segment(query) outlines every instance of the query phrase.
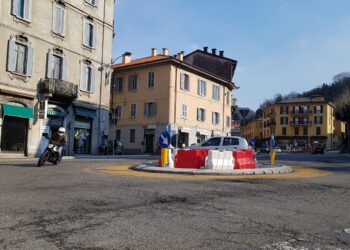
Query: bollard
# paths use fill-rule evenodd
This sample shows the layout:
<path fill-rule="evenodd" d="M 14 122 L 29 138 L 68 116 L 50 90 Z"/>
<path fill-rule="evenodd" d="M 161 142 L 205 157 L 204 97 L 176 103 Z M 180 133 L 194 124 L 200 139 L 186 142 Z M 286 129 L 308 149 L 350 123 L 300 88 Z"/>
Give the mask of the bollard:
<path fill-rule="evenodd" d="M 271 161 L 271 165 L 274 166 L 275 164 L 276 154 L 276 150 L 271 150 L 270 161 Z"/>
<path fill-rule="evenodd" d="M 167 167 L 168 165 L 168 149 L 166 148 L 161 148 L 161 161 L 162 167 Z"/>

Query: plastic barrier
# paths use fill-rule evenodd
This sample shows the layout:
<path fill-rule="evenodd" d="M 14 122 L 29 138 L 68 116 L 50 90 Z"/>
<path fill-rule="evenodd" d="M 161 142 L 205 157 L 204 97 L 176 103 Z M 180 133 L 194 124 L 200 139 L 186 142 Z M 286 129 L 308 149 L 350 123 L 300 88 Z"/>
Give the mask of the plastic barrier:
<path fill-rule="evenodd" d="M 205 167 L 209 169 L 222 169 L 222 170 L 226 169 L 230 169 L 232 170 L 234 166 L 234 158 L 232 152 L 233 151 L 225 151 L 211 150 L 208 152 L 208 156 L 206 158 Z"/>
<path fill-rule="evenodd" d="M 178 149 L 175 158 L 175 168 L 189 168 L 200 169 L 200 167 L 205 166 L 205 159 L 208 154 L 209 149 L 180 149 L 179 151 Z"/>
<path fill-rule="evenodd" d="M 233 151 L 233 155 L 235 160 L 234 169 L 255 169 L 256 167 L 256 163 L 254 154 L 252 150 L 250 149 L 246 150 L 237 150 Z"/>
<path fill-rule="evenodd" d="M 174 158 L 176 154 L 177 149 L 166 149 L 168 150 L 167 155 L 168 159 L 167 157 L 168 163 L 166 167 L 173 168 L 174 168 Z M 162 167 L 162 157 L 160 157 L 160 159 L 158 161 L 158 166 L 161 167 Z"/>

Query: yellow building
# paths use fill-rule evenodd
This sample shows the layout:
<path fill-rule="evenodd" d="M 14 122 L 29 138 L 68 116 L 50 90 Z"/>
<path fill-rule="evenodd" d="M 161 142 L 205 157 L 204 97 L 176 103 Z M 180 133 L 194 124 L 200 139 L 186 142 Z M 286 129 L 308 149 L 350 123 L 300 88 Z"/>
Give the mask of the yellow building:
<path fill-rule="evenodd" d="M 327 101 L 321 96 L 313 96 L 309 98 L 295 98 L 281 101 L 267 107 L 263 111 L 263 140 L 268 142 L 272 134 L 275 136 L 276 144 L 283 148 L 288 147 L 300 149 L 304 150 L 309 146 L 319 143 L 324 143 L 328 149 L 336 147 L 339 143 L 339 135 L 335 129 L 335 119 L 333 113 L 334 106 L 333 103 Z"/>
<path fill-rule="evenodd" d="M 155 153 L 159 151 L 158 140 L 160 134 L 168 128 L 176 135 L 172 137 L 172 144 L 179 146 L 199 143 L 213 135 L 226 135 L 230 133 L 231 123 L 231 91 L 235 85 L 231 82 L 235 67 L 231 66 L 231 72 L 226 79 L 191 63 L 192 56 L 205 56 L 210 59 L 228 61 L 235 65 L 236 61 L 223 57 L 223 51 L 218 56 L 214 53 L 208 53 L 205 47 L 205 51 L 197 51 L 186 56 L 181 52 L 175 57 L 168 55 L 168 49 L 163 49 L 162 54 L 157 54 L 157 49 L 152 49 L 151 57 L 131 60 L 131 53 L 125 53 L 121 64 L 114 65 L 113 88 L 111 95 L 112 122 L 110 126 L 110 140 L 121 140 L 125 147 L 125 153 Z"/>
<path fill-rule="evenodd" d="M 261 118 L 259 119 L 255 119 L 250 121 L 244 126 L 243 131 L 243 137 L 247 139 L 247 140 L 251 139 L 255 139 L 256 141 L 260 141 L 263 137 L 263 119 Z"/>

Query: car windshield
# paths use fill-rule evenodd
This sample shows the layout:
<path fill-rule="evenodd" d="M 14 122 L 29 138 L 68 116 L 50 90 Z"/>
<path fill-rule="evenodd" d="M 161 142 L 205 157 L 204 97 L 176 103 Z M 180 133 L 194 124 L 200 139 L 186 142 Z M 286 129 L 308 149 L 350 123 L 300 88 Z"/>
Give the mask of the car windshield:
<path fill-rule="evenodd" d="M 234 145 L 239 145 L 239 139 L 237 138 L 229 137 L 225 137 L 223 142 L 223 146 Z"/>
<path fill-rule="evenodd" d="M 201 145 L 203 146 L 220 146 L 221 138 L 219 137 L 216 137 L 212 138 L 206 141 Z"/>

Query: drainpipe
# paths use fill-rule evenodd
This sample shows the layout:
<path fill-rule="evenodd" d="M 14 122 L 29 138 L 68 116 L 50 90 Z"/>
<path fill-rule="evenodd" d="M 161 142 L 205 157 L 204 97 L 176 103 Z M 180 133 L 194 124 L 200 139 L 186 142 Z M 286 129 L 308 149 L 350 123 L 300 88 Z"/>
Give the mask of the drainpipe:
<path fill-rule="evenodd" d="M 177 102 L 177 86 L 178 72 L 178 68 L 176 65 L 175 76 L 175 89 L 174 106 L 174 126 L 176 123 L 176 117 L 177 107 L 176 109 L 177 105 L 176 106 Z M 179 131 L 177 131 L 176 136 L 175 147 L 178 147 L 178 135 Z"/>

